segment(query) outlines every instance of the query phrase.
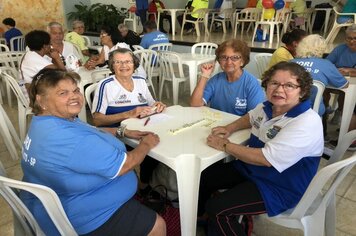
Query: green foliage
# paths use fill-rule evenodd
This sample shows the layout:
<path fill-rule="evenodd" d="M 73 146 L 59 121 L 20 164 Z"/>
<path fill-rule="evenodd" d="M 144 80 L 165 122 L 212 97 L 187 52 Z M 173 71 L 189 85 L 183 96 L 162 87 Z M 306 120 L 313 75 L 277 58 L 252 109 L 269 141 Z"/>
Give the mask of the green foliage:
<path fill-rule="evenodd" d="M 81 1 L 80 4 L 75 4 L 76 11 L 67 14 L 69 20 L 79 20 L 83 21 L 86 27 L 86 31 L 90 31 L 99 32 L 101 27 L 101 26 L 105 25 L 114 28 L 116 28 L 118 24 L 122 23 L 125 17 L 125 13 L 124 9 L 118 10 L 114 5 L 110 4 L 95 3 L 89 6 L 84 4 Z"/>

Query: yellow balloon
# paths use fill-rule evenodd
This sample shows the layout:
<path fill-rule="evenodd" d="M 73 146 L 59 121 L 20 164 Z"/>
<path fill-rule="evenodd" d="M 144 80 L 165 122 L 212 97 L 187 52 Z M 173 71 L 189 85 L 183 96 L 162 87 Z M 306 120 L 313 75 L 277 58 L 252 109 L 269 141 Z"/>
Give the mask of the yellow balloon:
<path fill-rule="evenodd" d="M 264 19 L 269 20 L 273 18 L 275 13 L 275 9 L 265 9 L 264 16 L 263 14 Z"/>

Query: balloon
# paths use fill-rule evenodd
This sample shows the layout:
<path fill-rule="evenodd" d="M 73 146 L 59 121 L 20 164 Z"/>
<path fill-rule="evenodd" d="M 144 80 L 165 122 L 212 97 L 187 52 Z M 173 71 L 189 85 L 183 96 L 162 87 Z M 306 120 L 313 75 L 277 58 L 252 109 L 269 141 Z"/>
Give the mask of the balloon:
<path fill-rule="evenodd" d="M 282 9 L 283 8 L 285 4 L 283 0 L 279 0 L 275 2 L 274 5 L 274 9 L 277 10 Z"/>
<path fill-rule="evenodd" d="M 262 4 L 265 9 L 269 9 L 273 8 L 273 1 L 271 0 L 262 0 Z"/>
<path fill-rule="evenodd" d="M 273 18 L 275 14 L 275 9 L 271 8 L 273 9 L 266 9 L 264 12 L 263 18 L 267 20 L 269 20 Z"/>

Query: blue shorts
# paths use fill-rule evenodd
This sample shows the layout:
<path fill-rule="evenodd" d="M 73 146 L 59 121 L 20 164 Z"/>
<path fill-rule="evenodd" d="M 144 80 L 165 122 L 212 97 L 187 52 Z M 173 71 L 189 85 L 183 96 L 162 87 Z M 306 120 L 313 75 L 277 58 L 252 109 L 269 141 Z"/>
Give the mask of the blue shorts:
<path fill-rule="evenodd" d="M 131 199 L 123 205 L 112 215 L 108 221 L 95 230 L 85 235 L 86 236 L 103 236 L 101 235 L 110 236 L 118 236 L 116 235 L 125 236 L 137 236 L 148 235 L 152 229 L 156 221 L 157 213 L 151 209 L 143 205 L 134 199 Z"/>

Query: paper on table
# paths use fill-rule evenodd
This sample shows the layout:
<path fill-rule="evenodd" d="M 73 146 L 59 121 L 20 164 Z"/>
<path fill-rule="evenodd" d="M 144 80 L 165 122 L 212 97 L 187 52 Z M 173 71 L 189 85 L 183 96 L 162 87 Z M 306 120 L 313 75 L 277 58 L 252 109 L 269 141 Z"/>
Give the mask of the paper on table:
<path fill-rule="evenodd" d="M 155 114 L 151 116 L 150 115 L 150 119 L 149 124 L 154 124 L 163 122 L 173 118 L 173 116 L 161 113 L 157 113 L 159 114 Z"/>

